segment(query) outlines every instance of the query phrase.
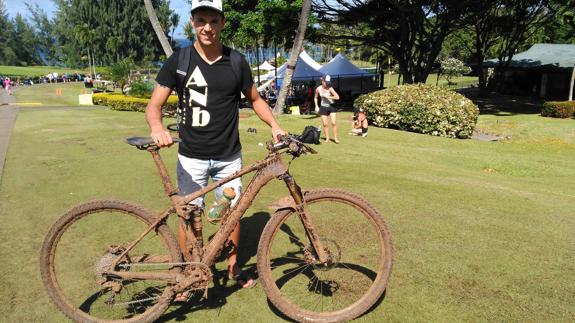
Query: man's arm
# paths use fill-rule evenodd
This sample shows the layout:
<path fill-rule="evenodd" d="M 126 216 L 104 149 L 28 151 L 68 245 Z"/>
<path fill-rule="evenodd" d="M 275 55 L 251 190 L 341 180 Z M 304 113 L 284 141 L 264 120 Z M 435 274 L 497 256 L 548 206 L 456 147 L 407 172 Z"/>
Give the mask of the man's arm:
<path fill-rule="evenodd" d="M 171 89 L 161 85 L 157 85 L 153 92 L 146 109 L 146 120 L 151 130 L 151 136 L 154 141 L 154 143 L 160 147 L 168 146 L 174 143 L 169 132 L 164 127 L 162 123 L 162 107 L 166 102 L 172 91 Z"/>
<path fill-rule="evenodd" d="M 285 132 L 279 125 L 276 121 L 267 102 L 261 98 L 254 84 L 245 94 L 247 99 L 251 102 L 254 110 L 258 117 L 267 124 L 271 127 L 273 140 L 276 142 L 278 141 L 278 135 L 285 135 Z"/>

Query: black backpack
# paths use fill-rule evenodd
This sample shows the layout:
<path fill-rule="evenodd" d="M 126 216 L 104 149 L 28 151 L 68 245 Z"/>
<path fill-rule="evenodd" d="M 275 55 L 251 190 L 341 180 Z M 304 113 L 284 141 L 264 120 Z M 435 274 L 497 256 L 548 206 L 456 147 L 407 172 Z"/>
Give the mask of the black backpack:
<path fill-rule="evenodd" d="M 305 127 L 302 133 L 298 138 L 301 142 L 306 143 L 315 144 L 319 144 L 320 142 L 320 133 L 321 133 L 320 129 L 314 126 L 309 125 Z"/>

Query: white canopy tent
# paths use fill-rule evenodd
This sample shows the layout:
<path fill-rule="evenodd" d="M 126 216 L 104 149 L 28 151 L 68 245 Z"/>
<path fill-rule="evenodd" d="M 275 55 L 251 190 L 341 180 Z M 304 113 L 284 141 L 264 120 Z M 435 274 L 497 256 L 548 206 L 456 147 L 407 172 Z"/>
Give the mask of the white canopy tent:
<path fill-rule="evenodd" d="M 275 69 L 276 68 L 272 65 L 267 61 L 267 60 L 263 62 L 259 67 L 260 70 L 270 71 Z M 256 70 L 259 68 L 257 67 L 256 67 L 251 70 Z"/>
<path fill-rule="evenodd" d="M 322 65 L 318 63 L 310 56 L 303 49 L 299 56 L 298 60 L 301 60 L 315 70 L 319 70 L 322 66 Z M 275 78 L 276 74 L 275 68 L 272 68 L 268 73 L 260 76 L 260 81 L 264 82 Z M 277 77 L 283 77 L 283 75 L 287 66 L 287 62 L 277 68 Z"/>

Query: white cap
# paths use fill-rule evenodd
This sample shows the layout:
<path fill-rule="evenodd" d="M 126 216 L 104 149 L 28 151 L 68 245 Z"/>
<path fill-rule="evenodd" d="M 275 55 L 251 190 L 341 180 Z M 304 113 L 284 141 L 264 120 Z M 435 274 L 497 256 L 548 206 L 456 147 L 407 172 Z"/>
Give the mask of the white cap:
<path fill-rule="evenodd" d="M 219 12 L 223 14 L 223 11 L 222 0 L 192 0 L 192 5 L 191 10 L 192 12 L 200 8 L 207 8 L 212 9 Z"/>

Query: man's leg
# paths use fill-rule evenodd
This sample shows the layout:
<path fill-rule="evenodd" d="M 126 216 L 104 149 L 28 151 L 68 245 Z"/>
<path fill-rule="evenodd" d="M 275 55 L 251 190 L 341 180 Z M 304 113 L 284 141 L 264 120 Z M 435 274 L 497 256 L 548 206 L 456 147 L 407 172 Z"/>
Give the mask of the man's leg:
<path fill-rule="evenodd" d="M 225 160 L 215 161 L 212 167 L 211 175 L 214 181 L 220 180 L 240 170 L 242 166 L 242 160 L 241 153 L 239 153 Z M 240 233 L 240 225 L 239 222 L 230 236 L 228 242 L 233 246 L 228 257 L 228 277 L 235 277 L 243 273 L 237 262 L 237 251 L 239 247 Z M 241 194 L 241 178 L 237 178 L 221 187 L 216 190 L 216 200 L 218 200 L 222 194 L 224 188 L 230 187 L 233 188 L 236 193 L 236 197 L 231 201 L 231 207 L 235 206 Z M 244 288 L 248 288 L 254 286 L 255 282 L 251 277 L 243 277 L 237 281 Z"/>
<path fill-rule="evenodd" d="M 190 194 L 205 187 L 208 181 L 210 161 L 206 160 L 193 159 L 178 154 L 177 173 L 177 182 L 179 190 L 179 195 L 182 196 Z M 179 226 L 178 233 L 178 240 L 180 247 L 183 252 L 188 249 L 186 233 L 183 226 Z M 190 203 L 198 206 L 203 209 L 204 205 L 204 197 L 200 197 Z"/>

